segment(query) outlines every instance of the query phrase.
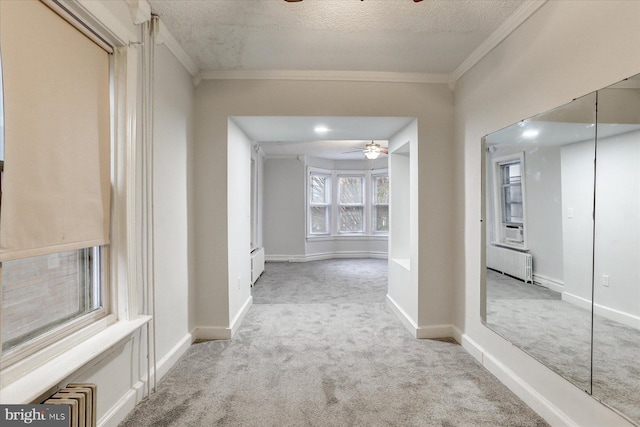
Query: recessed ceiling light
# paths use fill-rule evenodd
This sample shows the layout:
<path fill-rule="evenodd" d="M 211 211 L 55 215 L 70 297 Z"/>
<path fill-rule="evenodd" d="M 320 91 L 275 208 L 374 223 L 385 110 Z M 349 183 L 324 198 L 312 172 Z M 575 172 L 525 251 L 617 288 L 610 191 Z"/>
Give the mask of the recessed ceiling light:
<path fill-rule="evenodd" d="M 536 137 L 539 133 L 539 131 L 534 129 L 528 129 L 523 132 L 522 135 L 523 138 L 531 139 Z"/>
<path fill-rule="evenodd" d="M 318 133 L 325 133 L 329 131 L 329 130 L 326 126 L 322 126 L 316 126 L 314 129 L 315 132 Z"/>

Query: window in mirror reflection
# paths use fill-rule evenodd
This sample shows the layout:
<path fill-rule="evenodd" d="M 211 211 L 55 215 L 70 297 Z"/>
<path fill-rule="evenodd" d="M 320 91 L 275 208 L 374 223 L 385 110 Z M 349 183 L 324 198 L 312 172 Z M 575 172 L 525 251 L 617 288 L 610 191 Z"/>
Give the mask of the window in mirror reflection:
<path fill-rule="evenodd" d="M 496 194 L 494 199 L 501 204 L 495 208 L 498 215 L 496 219 L 496 229 L 497 243 L 512 246 L 525 247 L 525 240 L 524 201 L 523 192 L 525 191 L 524 182 L 524 158 L 523 153 L 517 154 L 499 158 L 494 160 L 494 178 Z"/>

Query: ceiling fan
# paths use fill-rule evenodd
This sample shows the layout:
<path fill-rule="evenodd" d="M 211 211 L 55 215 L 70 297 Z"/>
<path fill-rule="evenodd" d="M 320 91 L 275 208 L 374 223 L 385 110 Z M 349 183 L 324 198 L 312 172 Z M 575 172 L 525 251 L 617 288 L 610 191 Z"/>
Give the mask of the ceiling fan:
<path fill-rule="evenodd" d="M 368 160 L 373 160 L 378 158 L 380 154 L 388 155 L 388 148 L 382 147 L 377 143 L 371 140 L 371 143 L 367 143 L 364 148 L 360 148 L 357 150 L 344 153 L 343 154 L 358 152 L 362 152 Z"/>

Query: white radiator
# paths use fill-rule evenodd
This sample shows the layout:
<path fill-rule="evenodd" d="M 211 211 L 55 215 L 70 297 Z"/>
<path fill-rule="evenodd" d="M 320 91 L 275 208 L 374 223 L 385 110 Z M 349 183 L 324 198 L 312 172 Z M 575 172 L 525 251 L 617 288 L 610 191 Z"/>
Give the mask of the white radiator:
<path fill-rule="evenodd" d="M 265 258 L 265 253 L 264 248 L 257 248 L 251 252 L 251 267 L 252 285 L 256 282 L 260 276 L 264 272 Z"/>
<path fill-rule="evenodd" d="M 487 267 L 522 280 L 525 282 L 529 282 L 533 283 L 532 255 L 531 254 L 510 249 L 497 246 L 487 245 L 486 260 Z"/>
<path fill-rule="evenodd" d="M 55 404 L 60 405 L 68 405 L 70 409 L 69 427 L 96 427 L 96 408 L 97 388 L 95 384 L 81 383 L 72 383 L 57 392 L 42 403 L 49 405 Z"/>

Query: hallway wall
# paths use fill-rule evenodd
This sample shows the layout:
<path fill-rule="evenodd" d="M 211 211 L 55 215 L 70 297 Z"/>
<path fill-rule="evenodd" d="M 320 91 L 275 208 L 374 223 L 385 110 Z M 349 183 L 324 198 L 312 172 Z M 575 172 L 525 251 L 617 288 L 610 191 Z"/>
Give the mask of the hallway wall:
<path fill-rule="evenodd" d="M 530 116 L 559 106 L 588 93 L 640 72 L 640 34 L 637 24 L 640 20 L 640 2 L 586 1 L 582 2 L 548 2 L 457 82 L 455 129 L 456 223 L 465 224 L 456 231 L 456 259 L 455 322 L 462 332 L 462 341 L 466 348 L 515 391 L 531 406 L 557 425 L 565 424 L 587 426 L 628 425 L 622 418 L 482 325 L 480 316 L 482 261 L 481 137 Z"/>
<path fill-rule="evenodd" d="M 234 318 L 234 313 L 228 313 L 229 299 L 219 298 L 226 293 L 228 278 L 227 226 L 229 221 L 225 214 L 234 207 L 227 206 L 226 185 L 211 185 L 226 182 L 228 170 L 226 162 L 227 118 L 231 116 L 263 116 L 270 115 L 293 116 L 409 116 L 418 118 L 419 149 L 416 154 L 420 165 L 418 190 L 420 197 L 418 209 L 421 223 L 418 235 L 421 257 L 419 270 L 425 272 L 420 280 L 421 310 L 415 322 L 419 325 L 433 325 L 450 324 L 452 320 L 451 300 L 452 248 L 449 236 L 452 225 L 450 213 L 453 199 L 452 144 L 453 94 L 446 84 L 351 82 L 333 81 L 205 80 L 196 88 L 195 161 L 195 206 L 197 286 L 198 298 L 196 313 L 198 326 L 229 328 L 229 318 Z"/>
<path fill-rule="evenodd" d="M 307 238 L 306 185 L 306 174 L 308 166 L 331 170 L 358 170 L 387 169 L 387 157 L 374 160 L 332 160 L 303 156 L 299 159 L 295 157 L 276 157 L 265 157 L 264 220 L 267 226 L 264 230 L 264 244 L 267 261 L 306 261 L 336 257 L 368 257 L 387 258 L 387 236 L 360 236 L 353 239 L 338 236 L 334 239 L 324 235 L 320 239 Z"/>

